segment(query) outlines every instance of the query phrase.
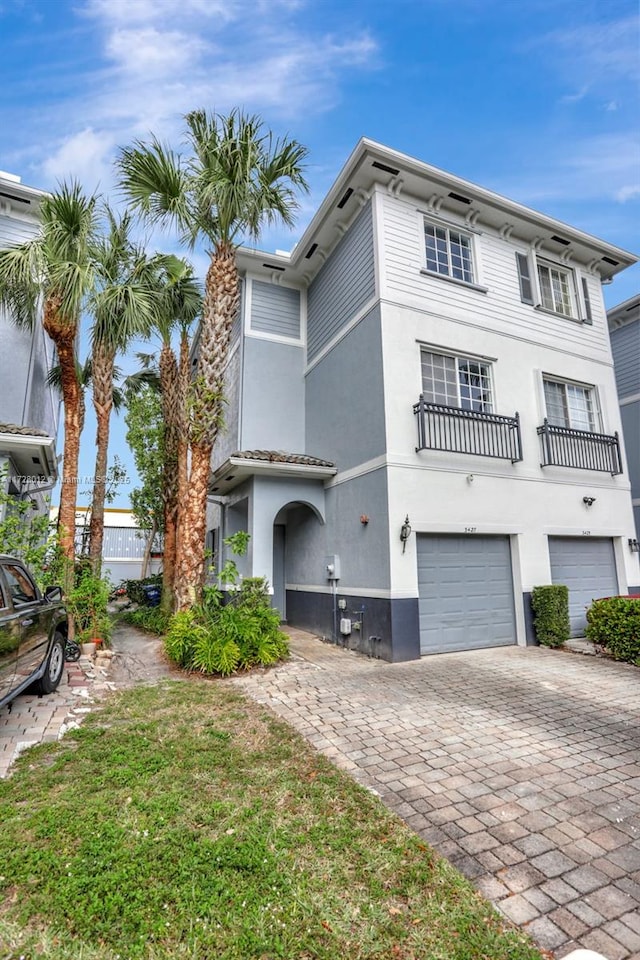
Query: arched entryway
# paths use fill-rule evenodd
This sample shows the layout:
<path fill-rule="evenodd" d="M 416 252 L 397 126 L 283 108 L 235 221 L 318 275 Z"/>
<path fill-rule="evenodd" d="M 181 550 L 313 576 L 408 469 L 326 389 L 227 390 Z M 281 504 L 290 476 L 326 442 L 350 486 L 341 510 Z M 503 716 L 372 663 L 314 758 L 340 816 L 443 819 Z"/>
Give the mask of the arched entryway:
<path fill-rule="evenodd" d="M 272 569 L 273 607 L 279 610 L 283 621 L 287 621 L 287 589 L 310 582 L 319 559 L 323 555 L 322 530 L 324 519 L 315 506 L 308 502 L 298 500 L 289 502 L 278 511 L 273 521 L 273 565 Z"/>

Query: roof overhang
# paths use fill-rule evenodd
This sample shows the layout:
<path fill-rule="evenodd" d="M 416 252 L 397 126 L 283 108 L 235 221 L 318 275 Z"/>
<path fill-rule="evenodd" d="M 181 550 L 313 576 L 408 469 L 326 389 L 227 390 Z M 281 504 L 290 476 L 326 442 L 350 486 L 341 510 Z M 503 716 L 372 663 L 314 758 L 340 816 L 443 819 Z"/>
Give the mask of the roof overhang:
<path fill-rule="evenodd" d="M 430 209 L 473 224 L 479 229 L 490 227 L 506 236 L 596 270 L 603 280 L 609 279 L 638 260 L 636 255 L 480 186 L 364 137 L 359 141 L 291 254 L 272 254 L 249 248 L 238 250 L 239 267 L 287 283 L 309 283 L 342 235 L 346 226 L 377 186 L 401 198 L 414 200 L 425 213 Z"/>
<path fill-rule="evenodd" d="M 614 330 L 627 325 L 640 319 L 640 294 L 637 294 L 632 297 L 617 305 L 610 309 L 607 314 L 609 330 Z"/>
<path fill-rule="evenodd" d="M 260 476 L 324 481 L 336 475 L 338 469 L 333 467 L 285 462 L 273 462 L 257 459 L 251 459 L 231 456 L 212 475 L 209 485 L 209 494 L 223 497 L 252 476 Z"/>
<path fill-rule="evenodd" d="M 23 480 L 22 484 L 24 489 L 32 488 L 36 489 L 45 485 L 49 487 L 57 481 L 56 441 L 53 437 L 0 432 L 0 453 L 10 457 Z"/>

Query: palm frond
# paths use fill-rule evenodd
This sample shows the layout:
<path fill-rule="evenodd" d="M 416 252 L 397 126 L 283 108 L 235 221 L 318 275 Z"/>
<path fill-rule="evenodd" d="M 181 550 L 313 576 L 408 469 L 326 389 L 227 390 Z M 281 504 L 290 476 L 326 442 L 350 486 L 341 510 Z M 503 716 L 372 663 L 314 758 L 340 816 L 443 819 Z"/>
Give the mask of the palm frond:
<path fill-rule="evenodd" d="M 41 290 L 41 283 L 46 274 L 46 264 L 43 257 L 42 240 L 38 237 L 23 244 L 0 251 L 0 304 L 7 312 L 15 324 L 20 327 L 31 328 L 36 320 Z"/>
<path fill-rule="evenodd" d="M 189 220 L 187 181 L 180 157 L 154 137 L 149 144 L 137 140 L 133 146 L 121 149 L 116 160 L 116 166 L 119 172 L 119 188 L 132 208 L 153 224 L 166 224 L 184 230 Z"/>

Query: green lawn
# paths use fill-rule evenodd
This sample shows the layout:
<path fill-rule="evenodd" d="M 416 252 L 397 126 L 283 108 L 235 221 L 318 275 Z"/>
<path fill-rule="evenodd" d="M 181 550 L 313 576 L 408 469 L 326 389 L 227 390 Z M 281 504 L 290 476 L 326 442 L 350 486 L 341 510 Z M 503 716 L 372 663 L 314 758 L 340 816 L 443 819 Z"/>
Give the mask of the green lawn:
<path fill-rule="evenodd" d="M 317 754 L 290 728 L 224 682 L 192 680 L 130 690 L 116 696 L 59 744 L 39 746 L 22 757 L 11 779 L 0 782 L 0 959 L 119 960 L 186 958 L 193 960 L 365 960 L 502 960 L 541 960 L 522 933 L 505 928 L 501 919 L 446 862 L 438 858 L 376 799 Z"/>

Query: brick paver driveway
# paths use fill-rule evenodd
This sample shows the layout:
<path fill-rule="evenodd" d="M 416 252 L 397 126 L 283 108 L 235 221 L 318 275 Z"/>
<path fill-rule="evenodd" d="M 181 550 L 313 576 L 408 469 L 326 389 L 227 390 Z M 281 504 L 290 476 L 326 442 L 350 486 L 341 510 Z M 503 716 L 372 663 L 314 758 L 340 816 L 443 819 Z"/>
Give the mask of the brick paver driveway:
<path fill-rule="evenodd" d="M 300 631 L 291 631 L 294 660 L 265 674 L 254 673 L 237 681 L 252 697 L 272 707 L 334 761 L 381 795 L 385 803 L 477 885 L 510 919 L 527 929 L 539 945 L 562 957 L 577 947 L 591 948 L 614 960 L 640 957 L 640 671 L 636 667 L 563 652 L 513 647 L 439 656 L 397 665 L 371 660 L 325 645 Z"/>

